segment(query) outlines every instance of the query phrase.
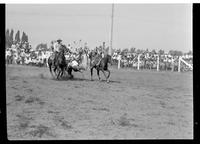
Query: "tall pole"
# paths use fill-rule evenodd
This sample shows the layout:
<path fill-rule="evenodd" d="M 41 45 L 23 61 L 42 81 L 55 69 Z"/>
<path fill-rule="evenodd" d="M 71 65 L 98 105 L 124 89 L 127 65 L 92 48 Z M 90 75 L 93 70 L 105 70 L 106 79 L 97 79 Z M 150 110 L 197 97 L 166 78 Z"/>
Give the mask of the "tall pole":
<path fill-rule="evenodd" d="M 113 25 L 114 11 L 114 2 L 112 5 L 112 10 L 111 23 L 111 36 L 110 39 L 111 37 L 110 42 L 109 54 L 111 55 L 112 53 L 112 49 L 113 35 Z"/>

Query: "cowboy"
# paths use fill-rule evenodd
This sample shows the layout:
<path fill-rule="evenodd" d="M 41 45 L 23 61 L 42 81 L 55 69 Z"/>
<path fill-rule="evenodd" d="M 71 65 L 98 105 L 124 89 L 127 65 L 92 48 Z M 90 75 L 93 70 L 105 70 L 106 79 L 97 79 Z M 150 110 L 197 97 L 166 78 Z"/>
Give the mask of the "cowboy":
<path fill-rule="evenodd" d="M 62 45 L 61 41 L 62 42 L 61 38 L 60 40 L 59 38 L 55 44 L 54 42 L 54 65 L 57 58 L 59 52 Z"/>
<path fill-rule="evenodd" d="M 54 50 L 55 52 L 59 52 L 60 48 L 62 44 L 61 42 L 63 41 L 60 39 L 59 38 L 55 44 L 54 42 Z"/>
<path fill-rule="evenodd" d="M 106 53 L 105 49 L 102 49 L 99 53 L 99 60 L 97 64 L 97 66 L 99 66 L 101 61 L 107 53 Z"/>

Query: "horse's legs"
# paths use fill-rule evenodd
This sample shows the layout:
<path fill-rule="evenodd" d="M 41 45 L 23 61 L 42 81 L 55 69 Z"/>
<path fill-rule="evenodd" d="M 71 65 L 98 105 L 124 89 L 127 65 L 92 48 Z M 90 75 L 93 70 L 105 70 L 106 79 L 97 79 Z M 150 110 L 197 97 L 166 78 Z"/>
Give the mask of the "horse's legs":
<path fill-rule="evenodd" d="M 108 73 L 107 80 L 107 82 L 109 82 L 110 72 L 111 71 L 107 69 Z"/>
<path fill-rule="evenodd" d="M 106 70 L 108 73 L 107 80 L 110 76 L 110 70 L 108 69 Z"/>
<path fill-rule="evenodd" d="M 57 68 L 58 67 L 54 65 L 54 72 L 55 76 L 57 76 L 56 72 Z"/>
<path fill-rule="evenodd" d="M 107 82 L 109 81 L 106 79 L 108 79 L 106 75 L 104 70 L 102 70 L 103 73 L 105 77 Z"/>
<path fill-rule="evenodd" d="M 93 80 L 92 75 L 93 77 L 93 67 L 90 68 L 91 74 L 91 82 Z"/>
<path fill-rule="evenodd" d="M 60 75 L 61 78 L 63 74 L 63 67 L 60 67 L 59 71 Z"/>
<path fill-rule="evenodd" d="M 58 66 L 57 69 L 58 73 L 57 74 L 57 78 L 58 80 L 61 75 L 62 69 L 62 68 Z"/>
<path fill-rule="evenodd" d="M 58 80 L 61 72 L 60 69 L 57 75 L 57 78 Z"/>
<path fill-rule="evenodd" d="M 100 70 L 97 68 L 96 71 L 97 69 L 97 74 L 100 82 L 101 79 L 99 73 Z"/>
<path fill-rule="evenodd" d="M 65 66 L 64 71 L 64 77 L 68 76 L 67 75 L 66 73 L 67 69 Z"/>
<path fill-rule="evenodd" d="M 62 67 L 61 78 L 65 72 L 65 67 Z"/>
<path fill-rule="evenodd" d="M 72 72 L 72 68 L 71 67 L 67 69 L 69 70 L 67 70 L 69 75 L 70 75 L 70 78 L 73 78 Z"/>
<path fill-rule="evenodd" d="M 49 69 L 52 76 L 53 77 L 54 77 L 52 71 L 52 66 L 51 68 L 52 64 L 49 64 Z"/>
<path fill-rule="evenodd" d="M 106 81 L 109 82 L 110 72 L 111 71 L 107 69 L 106 71 L 108 72 L 108 76 L 107 77 L 104 70 L 102 70 L 102 71 L 105 77 L 106 77 Z"/>

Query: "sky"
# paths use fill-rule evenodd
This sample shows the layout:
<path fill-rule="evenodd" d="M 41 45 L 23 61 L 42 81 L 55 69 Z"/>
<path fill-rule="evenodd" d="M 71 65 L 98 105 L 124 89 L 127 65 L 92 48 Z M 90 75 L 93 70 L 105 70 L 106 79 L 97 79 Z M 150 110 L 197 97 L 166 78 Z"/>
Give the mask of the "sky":
<path fill-rule="evenodd" d="M 13 29 L 15 34 L 19 29 L 21 35 L 23 31 L 29 36 L 30 44 L 34 47 L 40 43 L 46 43 L 49 45 L 52 40 L 62 39 L 64 44 L 71 44 L 75 41 L 79 41 L 81 39 L 83 43 L 87 41 L 88 47 L 92 49 L 100 45 L 104 42 L 106 42 L 106 46 L 110 46 L 111 24 L 112 4 L 6 4 L 6 29 Z M 167 52 L 170 50 L 179 50 L 185 52 L 192 50 L 192 4 L 186 3 L 188 4 L 114 4 L 113 35 L 113 48 L 116 49 L 121 48 L 121 49 L 134 47 L 138 49 L 160 50 L 161 49 Z"/>

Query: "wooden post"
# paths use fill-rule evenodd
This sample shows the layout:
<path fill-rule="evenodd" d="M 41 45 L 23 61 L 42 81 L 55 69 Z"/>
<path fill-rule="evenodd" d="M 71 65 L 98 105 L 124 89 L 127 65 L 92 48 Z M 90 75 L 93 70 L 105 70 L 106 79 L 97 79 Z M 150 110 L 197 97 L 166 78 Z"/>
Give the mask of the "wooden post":
<path fill-rule="evenodd" d="M 139 54 L 138 57 L 138 65 L 137 69 L 139 70 L 140 62 L 140 58 L 141 54 Z"/>
<path fill-rule="evenodd" d="M 118 69 L 120 69 L 120 59 L 118 59 Z"/>
<path fill-rule="evenodd" d="M 178 68 L 178 72 L 180 72 L 180 69 L 181 57 L 179 57 Z"/>
<path fill-rule="evenodd" d="M 159 55 L 157 55 L 157 71 L 159 71 Z"/>
<path fill-rule="evenodd" d="M 174 70 L 174 58 L 172 56 L 172 73 Z"/>
<path fill-rule="evenodd" d="M 118 69 L 120 69 L 121 57 L 121 55 L 118 55 L 118 59 L 117 57 L 118 61 Z"/>

